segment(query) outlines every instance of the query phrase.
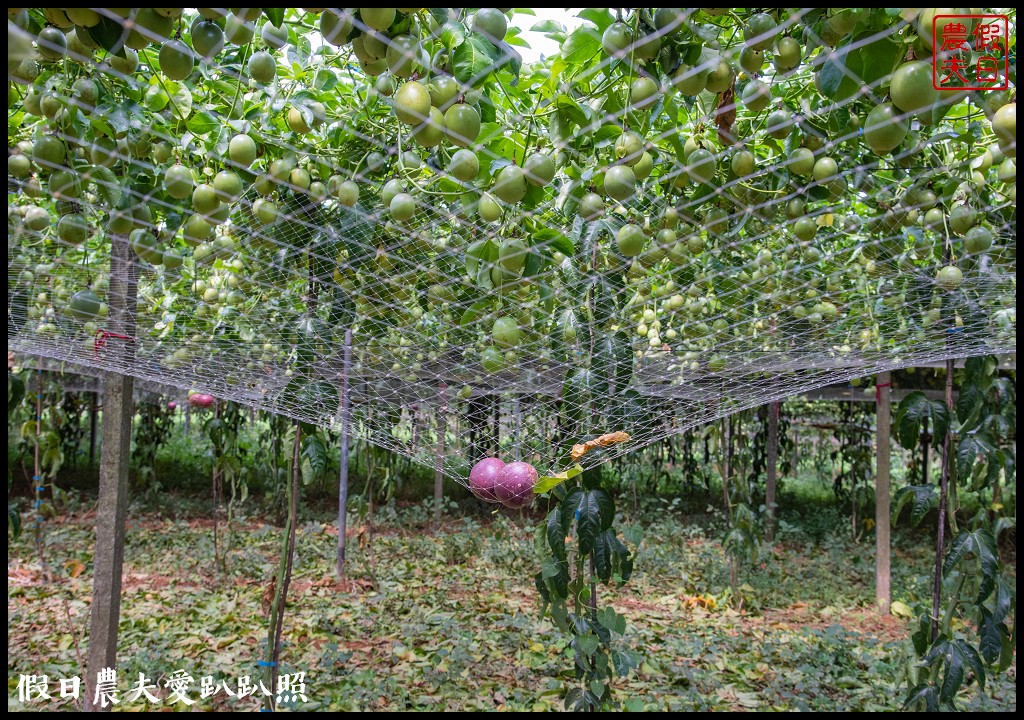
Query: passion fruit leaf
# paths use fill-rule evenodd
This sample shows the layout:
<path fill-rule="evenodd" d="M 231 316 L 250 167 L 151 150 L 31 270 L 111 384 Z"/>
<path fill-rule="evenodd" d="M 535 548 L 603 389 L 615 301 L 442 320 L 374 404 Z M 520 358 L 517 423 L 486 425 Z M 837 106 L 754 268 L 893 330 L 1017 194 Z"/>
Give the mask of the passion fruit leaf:
<path fill-rule="evenodd" d="M 567 470 L 550 476 L 541 476 L 535 484 L 533 492 L 536 494 L 541 494 L 548 493 L 556 487 L 565 482 L 574 478 L 583 472 L 583 467 L 577 464 Z"/>
<path fill-rule="evenodd" d="M 493 304 L 492 300 L 488 298 L 484 298 L 473 303 L 470 307 L 465 310 L 460 319 L 460 325 L 464 327 L 471 326 L 480 319 Z"/>
<path fill-rule="evenodd" d="M 588 27 L 582 27 L 569 34 L 562 46 L 562 58 L 565 63 L 576 65 L 588 62 L 602 52 L 601 31 Z"/>
<path fill-rule="evenodd" d="M 902 46 L 885 36 L 879 37 L 876 33 L 866 32 L 849 38 L 828 55 L 819 73 L 819 78 L 822 94 L 834 100 L 846 100 L 863 87 L 870 86 L 893 71 L 905 51 Z"/>
<path fill-rule="evenodd" d="M 273 26 L 280 28 L 284 21 L 284 8 L 263 8 L 262 12 L 268 19 Z"/>
<path fill-rule="evenodd" d="M 614 504 L 606 492 L 600 489 L 578 489 L 573 491 L 562 501 L 563 515 L 562 519 L 563 531 L 568 533 L 571 525 L 575 523 L 576 536 L 581 553 L 589 553 L 594 549 L 601 531 L 609 528 L 614 516 Z"/>
<path fill-rule="evenodd" d="M 498 51 L 491 42 L 482 36 L 475 33 L 470 33 L 463 42 L 456 47 L 453 53 L 453 73 L 455 78 L 464 85 L 476 87 L 483 85 L 493 68 L 495 61 L 499 59 Z"/>

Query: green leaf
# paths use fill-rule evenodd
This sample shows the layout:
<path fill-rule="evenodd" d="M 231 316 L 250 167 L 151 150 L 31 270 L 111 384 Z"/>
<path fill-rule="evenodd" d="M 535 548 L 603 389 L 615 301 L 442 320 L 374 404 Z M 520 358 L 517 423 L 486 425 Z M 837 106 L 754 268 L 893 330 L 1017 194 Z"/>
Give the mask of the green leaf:
<path fill-rule="evenodd" d="M 577 648 L 585 655 L 589 657 L 593 656 L 596 652 L 600 644 L 599 638 L 594 633 L 588 633 L 583 635 L 578 636 L 575 641 Z"/>
<path fill-rule="evenodd" d="M 898 440 L 902 446 L 908 449 L 917 448 L 925 419 L 932 419 L 931 433 L 933 446 L 937 447 L 942 442 L 950 421 L 950 412 L 944 403 L 929 400 L 922 391 L 914 391 L 906 396 L 900 403 L 894 417 L 894 423 Z"/>
<path fill-rule="evenodd" d="M 980 431 L 963 435 L 957 443 L 955 452 L 958 477 L 964 479 L 969 478 L 977 462 L 977 458 L 981 455 L 984 463 L 994 465 L 998 463 L 995 456 L 996 448 L 991 439 L 983 432 Z"/>
<path fill-rule="evenodd" d="M 974 425 L 980 415 L 984 405 L 984 394 L 980 386 L 974 383 L 968 382 L 961 387 L 958 398 L 955 404 L 955 411 L 962 428 L 968 428 Z"/>
<path fill-rule="evenodd" d="M 273 26 L 280 28 L 284 20 L 284 8 L 264 8 L 263 13 L 268 19 Z"/>
<path fill-rule="evenodd" d="M 912 643 L 915 653 L 919 656 L 925 655 L 928 651 L 930 645 L 931 631 L 931 625 L 929 613 L 923 612 L 917 616 L 917 628 L 912 632 L 911 637 Z"/>
<path fill-rule="evenodd" d="M 170 107 L 173 114 L 178 118 L 182 120 L 187 120 L 192 111 L 193 101 L 192 93 L 184 84 L 174 81 L 167 81 L 164 85 L 170 99 Z"/>
<path fill-rule="evenodd" d="M 957 639 L 954 644 L 959 650 L 963 659 L 974 675 L 974 679 L 978 683 L 980 690 L 984 691 L 985 688 L 986 676 L 983 660 L 974 646 L 964 639 Z"/>
<path fill-rule="evenodd" d="M 599 32 L 593 28 L 586 26 L 572 32 L 562 45 L 562 55 L 564 62 L 572 64 L 583 64 L 588 62 L 603 50 Z"/>
<path fill-rule="evenodd" d="M 449 17 L 447 8 L 429 8 L 429 13 L 433 18 L 437 25 L 442 25 L 447 22 Z"/>
<path fill-rule="evenodd" d="M 560 573 L 560 567 L 557 559 L 553 557 L 547 557 L 542 560 L 541 569 L 541 575 L 545 578 L 556 578 Z"/>
<path fill-rule="evenodd" d="M 314 480 L 324 476 L 327 467 L 329 455 L 326 447 L 319 434 L 303 437 L 300 453 L 302 459 L 303 479 L 304 484 L 308 484 Z M 307 464 L 309 473 L 307 478 Z"/>
<path fill-rule="evenodd" d="M 128 132 L 129 126 L 128 112 L 125 106 L 112 103 L 103 103 L 92 113 L 90 120 L 95 128 L 109 137 L 113 138 Z"/>
<path fill-rule="evenodd" d="M 90 168 L 87 174 L 95 185 L 98 194 L 109 208 L 116 208 L 121 201 L 123 194 L 123 188 L 118 179 L 111 169 L 103 166 L 95 166 Z"/>
<path fill-rule="evenodd" d="M 945 661 L 944 672 L 939 694 L 939 702 L 951 702 L 963 684 L 965 677 L 964 661 L 965 657 L 958 644 L 949 643 Z"/>
<path fill-rule="evenodd" d="M 863 87 L 874 87 L 878 81 L 890 74 L 898 64 L 903 54 L 903 46 L 886 36 L 879 37 L 877 33 L 869 31 L 852 36 L 826 55 L 826 59 L 819 73 L 819 78 L 822 94 L 835 100 L 846 100 Z"/>
<path fill-rule="evenodd" d="M 993 376 L 998 370 L 999 360 L 994 356 L 989 355 L 969 358 L 965 361 L 965 384 L 976 384 L 980 386 L 984 389 L 992 382 Z"/>
<path fill-rule="evenodd" d="M 624 677 L 628 675 L 630 671 L 639 666 L 639 660 L 636 655 L 631 651 L 623 649 L 613 649 L 611 655 L 613 667 L 616 675 L 620 677 Z"/>
<path fill-rule="evenodd" d="M 572 492 L 563 502 L 563 526 L 568 521 L 575 519 L 580 553 L 587 554 L 593 549 L 601 530 L 609 528 L 614 517 L 614 505 L 606 492 L 600 489 L 584 490 L 578 490 Z"/>
<path fill-rule="evenodd" d="M 554 600 L 551 605 L 551 619 L 557 628 L 564 632 L 568 631 L 569 627 L 569 620 L 567 608 L 565 602 L 561 600 Z"/>
<path fill-rule="evenodd" d="M 1011 586 L 1006 577 L 1000 576 L 997 582 L 995 600 L 993 607 L 993 617 L 997 623 L 1005 623 L 1010 611 L 1015 608 L 1015 580 Z"/>
<path fill-rule="evenodd" d="M 552 19 L 547 19 L 538 22 L 531 26 L 530 31 L 540 33 L 564 33 L 566 29 L 565 25 Z"/>
<path fill-rule="evenodd" d="M 948 553 L 943 563 L 943 576 L 947 575 L 967 557 L 972 555 L 978 558 L 982 575 L 976 602 L 980 604 L 991 594 L 996 585 L 996 580 L 998 576 L 998 555 L 994 536 L 988 529 L 983 528 L 971 531 L 962 531 L 952 542 Z"/>
<path fill-rule="evenodd" d="M 489 297 L 477 301 L 467 308 L 461 317 L 459 322 L 460 326 L 464 327 L 472 324 L 481 318 L 485 311 L 493 304 L 493 300 Z"/>
<path fill-rule="evenodd" d="M 1002 673 L 1008 669 L 1015 660 L 1016 656 L 1016 646 L 1015 639 L 1011 638 L 1009 632 L 1002 635 L 1001 651 L 996 671 Z"/>
<path fill-rule="evenodd" d="M 476 34 L 472 34 L 453 51 L 453 73 L 456 79 L 465 85 L 478 86 L 482 85 L 489 75 L 494 63 L 496 50 L 488 40 Z"/>
<path fill-rule="evenodd" d="M 583 470 L 581 465 L 577 464 L 567 470 L 552 476 L 543 476 L 538 479 L 534 486 L 534 494 L 542 494 L 550 491 L 559 485 L 579 475 Z"/>
<path fill-rule="evenodd" d="M 613 546 L 608 536 L 614 534 L 610 531 L 604 531 L 599 535 L 595 544 L 593 555 L 595 572 L 602 583 L 609 583 L 613 570 Z"/>
<path fill-rule="evenodd" d="M 523 61 L 522 56 L 506 41 L 502 41 L 498 44 L 497 49 L 501 57 L 500 66 L 512 73 L 512 79 L 508 84 L 513 87 L 518 86 Z M 526 45 L 525 41 L 521 44 Z"/>
<path fill-rule="evenodd" d="M 546 520 L 545 533 L 548 545 L 556 558 L 565 559 L 566 555 L 565 542 L 565 534 L 562 528 L 561 506 L 557 506 L 548 513 Z"/>
<path fill-rule="evenodd" d="M 935 485 L 928 484 L 921 486 L 905 486 L 899 489 L 895 495 L 891 517 L 894 524 L 895 524 L 903 508 L 908 502 L 912 502 L 911 521 L 913 526 L 917 526 L 929 511 L 935 497 Z"/>
<path fill-rule="evenodd" d="M 534 233 L 532 237 L 533 246 L 545 245 L 552 250 L 559 252 L 570 257 L 574 252 L 573 243 L 563 232 L 555 228 L 545 227 Z"/>
<path fill-rule="evenodd" d="M 587 115 L 577 101 L 566 95 L 559 95 L 555 103 L 558 113 L 563 119 L 581 127 L 586 127 L 589 123 Z"/>
<path fill-rule="evenodd" d="M 1000 625 L 986 608 L 981 607 L 981 621 L 978 627 L 980 653 L 989 664 L 995 664 L 998 660 L 1001 652 L 1003 635 Z"/>
<path fill-rule="evenodd" d="M 523 273 L 524 278 L 536 277 L 542 274 L 549 265 L 550 260 L 547 254 L 543 252 L 531 252 L 527 258 Z"/>
<path fill-rule="evenodd" d="M 462 24 L 456 21 L 449 21 L 442 26 L 440 34 L 440 41 L 447 47 L 449 51 L 461 45 L 466 40 L 466 29 Z"/>
<path fill-rule="evenodd" d="M 592 137 L 593 142 L 595 146 L 601 146 L 617 139 L 622 133 L 622 128 L 616 125 L 610 124 L 604 124 L 596 131 Z"/>
<path fill-rule="evenodd" d="M 577 17 L 592 22 L 602 34 L 616 20 L 608 8 L 587 8 L 578 13 Z"/>
<path fill-rule="evenodd" d="M 625 632 L 626 626 L 626 622 L 625 617 L 617 613 L 613 607 L 606 606 L 597 611 L 596 617 L 597 621 L 610 631 L 621 635 Z"/>
<path fill-rule="evenodd" d="M 937 690 L 932 686 L 926 683 L 922 683 L 912 688 L 909 693 L 904 703 L 904 709 L 923 709 L 928 712 L 938 712 L 939 708 L 939 703 Z"/>
<path fill-rule="evenodd" d="M 206 110 L 195 114 L 188 120 L 187 125 L 189 131 L 198 136 L 205 135 L 217 129 L 222 125 L 222 121 Z M 311 121 L 312 117 L 310 113 L 308 120 Z"/>
<path fill-rule="evenodd" d="M 848 43 L 839 46 L 833 51 L 827 54 L 821 69 L 818 74 L 819 85 L 824 96 L 832 98 L 840 97 L 840 89 L 846 79 L 845 70 L 846 57 L 849 50 Z M 848 87 L 844 87 L 844 97 L 848 97 L 854 91 Z"/>
<path fill-rule="evenodd" d="M 88 28 L 88 33 L 99 45 L 103 49 L 114 54 L 124 57 L 123 44 L 127 34 L 121 24 L 110 18 L 102 16 L 98 24 Z"/>

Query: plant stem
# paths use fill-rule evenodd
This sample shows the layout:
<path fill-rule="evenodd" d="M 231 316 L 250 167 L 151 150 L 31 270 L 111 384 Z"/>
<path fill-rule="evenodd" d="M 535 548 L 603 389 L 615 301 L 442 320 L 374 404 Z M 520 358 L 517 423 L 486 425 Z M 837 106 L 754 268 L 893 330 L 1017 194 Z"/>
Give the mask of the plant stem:
<path fill-rule="evenodd" d="M 966 579 L 966 573 L 961 571 L 958 578 L 952 597 L 951 597 L 941 624 L 941 631 L 946 637 L 950 637 L 951 624 L 959 603 L 959 599 Z"/>
<path fill-rule="evenodd" d="M 220 452 L 219 443 L 214 443 L 214 452 L 212 478 L 213 490 L 212 520 L 213 526 L 215 570 L 221 567 L 221 557 L 219 553 L 217 513 L 218 506 L 219 484 L 219 474 Z M 220 403 L 214 405 L 214 422 L 218 421 Z"/>
<path fill-rule="evenodd" d="M 947 427 L 943 445 L 941 459 L 940 492 L 938 513 L 933 591 L 931 625 L 931 638 L 933 643 L 937 637 L 939 630 L 939 618 L 941 598 L 942 568 L 944 549 L 944 534 L 946 519 L 948 482 L 949 478 L 949 458 L 951 447 L 952 427 Z M 953 363 L 952 359 L 946 359 L 946 395 L 947 405 L 951 406 Z"/>
<path fill-rule="evenodd" d="M 280 646 L 287 591 L 291 576 L 295 542 L 298 489 L 299 485 L 301 428 L 297 421 L 294 426 L 295 430 L 295 439 L 293 453 L 293 475 L 288 492 L 289 511 L 282 543 L 282 553 L 279 564 L 274 597 L 270 612 L 266 655 L 269 659 L 265 661 L 264 682 L 272 694 L 264 699 L 264 710 L 275 711 L 275 698 L 273 694 L 275 687 L 280 655 Z"/>

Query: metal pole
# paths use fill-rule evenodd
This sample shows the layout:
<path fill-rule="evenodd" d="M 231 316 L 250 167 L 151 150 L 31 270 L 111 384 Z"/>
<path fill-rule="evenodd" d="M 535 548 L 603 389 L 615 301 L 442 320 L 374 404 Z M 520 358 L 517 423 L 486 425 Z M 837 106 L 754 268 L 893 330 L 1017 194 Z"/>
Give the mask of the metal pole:
<path fill-rule="evenodd" d="M 343 356 L 342 387 L 342 409 L 341 448 L 339 485 L 338 536 L 336 566 L 336 571 L 339 578 L 343 575 L 346 547 L 348 480 L 350 417 L 350 406 L 349 375 L 351 356 L 352 331 L 348 328 L 345 333 Z"/>

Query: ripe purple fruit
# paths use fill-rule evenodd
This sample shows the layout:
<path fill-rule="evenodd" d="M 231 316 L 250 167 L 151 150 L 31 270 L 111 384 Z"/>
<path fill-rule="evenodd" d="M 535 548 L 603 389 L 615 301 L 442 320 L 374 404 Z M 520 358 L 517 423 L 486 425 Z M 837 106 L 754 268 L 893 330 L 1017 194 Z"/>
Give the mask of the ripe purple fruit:
<path fill-rule="evenodd" d="M 533 466 L 525 462 L 515 462 L 507 464 L 500 472 L 494 489 L 497 499 L 508 508 L 523 508 L 532 502 L 534 486 L 538 478 L 538 472 Z"/>
<path fill-rule="evenodd" d="M 477 498 L 487 502 L 495 503 L 499 501 L 495 491 L 499 475 L 506 466 L 504 462 L 497 458 L 486 458 L 475 464 L 471 471 L 469 485 L 470 489 Z"/>

